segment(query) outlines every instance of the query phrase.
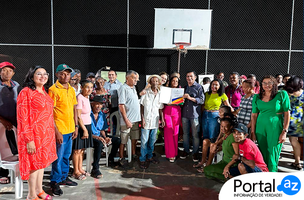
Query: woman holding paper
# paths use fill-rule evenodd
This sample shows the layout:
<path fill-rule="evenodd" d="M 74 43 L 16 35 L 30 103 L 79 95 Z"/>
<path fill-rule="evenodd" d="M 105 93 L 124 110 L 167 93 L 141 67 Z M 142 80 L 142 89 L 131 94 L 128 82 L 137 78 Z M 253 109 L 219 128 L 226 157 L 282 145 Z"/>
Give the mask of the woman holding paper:
<path fill-rule="evenodd" d="M 167 104 L 164 106 L 163 113 L 165 122 L 164 133 L 164 138 L 165 152 L 166 156 L 169 160 L 169 161 L 173 163 L 178 153 L 178 141 L 179 127 L 181 123 L 181 109 L 180 104 Z M 173 76 L 169 81 L 169 87 L 174 88 L 180 88 L 180 81 L 178 77 L 177 76 Z"/>
<path fill-rule="evenodd" d="M 207 164 L 205 164 L 209 146 L 216 141 L 217 137 L 218 137 L 219 131 L 220 126 L 218 122 L 219 114 L 219 109 L 222 103 L 227 106 L 231 107 L 228 101 L 228 98 L 224 92 L 224 87 L 222 81 L 218 80 L 219 79 L 214 79 L 210 84 L 209 88 L 209 92 L 205 93 L 205 97 L 206 97 L 204 105 L 202 106 L 203 110 L 202 119 L 203 141 L 203 147 L 202 158 L 201 162 L 196 165 L 193 166 L 196 167 L 203 167 Z"/>

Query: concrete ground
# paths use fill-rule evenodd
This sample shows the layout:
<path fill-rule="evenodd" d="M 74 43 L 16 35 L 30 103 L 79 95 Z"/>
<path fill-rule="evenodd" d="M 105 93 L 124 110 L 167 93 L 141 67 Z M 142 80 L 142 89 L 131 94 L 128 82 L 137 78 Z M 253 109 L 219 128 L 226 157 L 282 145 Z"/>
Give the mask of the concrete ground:
<path fill-rule="evenodd" d="M 90 177 L 83 181 L 76 181 L 79 185 L 73 188 L 62 188 L 64 194 L 59 197 L 54 197 L 54 199 L 63 200 L 73 199 L 74 200 L 90 200 L 113 199 L 123 199 L 127 200 L 136 199 L 155 199 L 159 200 L 164 199 L 172 199 L 176 200 L 185 199 L 203 199 L 214 200 L 218 199 L 218 194 L 224 182 L 214 180 L 210 180 L 204 177 L 204 174 L 198 174 L 192 166 L 193 162 L 191 156 L 185 160 L 177 159 L 175 163 L 170 163 L 164 156 L 163 147 L 160 143 L 156 148 L 157 155 L 161 164 L 150 164 L 149 168 L 144 170 L 140 169 L 137 161 L 132 161 L 128 169 L 122 169 L 117 163 L 109 167 L 101 165 L 100 169 L 103 174 L 103 178 L 97 179 Z M 288 140 L 282 150 L 282 157 L 279 163 L 279 171 L 284 172 L 290 172 L 295 171 L 288 165 L 293 162 L 292 149 Z M 14 184 L 1 185 L 0 186 L 0 199 L 7 200 L 14 199 Z M 44 191 L 51 192 L 49 185 L 49 176 L 51 168 L 49 167 L 45 170 L 44 183 Z M 28 186 L 24 181 L 24 185 L 23 197 L 26 198 Z"/>

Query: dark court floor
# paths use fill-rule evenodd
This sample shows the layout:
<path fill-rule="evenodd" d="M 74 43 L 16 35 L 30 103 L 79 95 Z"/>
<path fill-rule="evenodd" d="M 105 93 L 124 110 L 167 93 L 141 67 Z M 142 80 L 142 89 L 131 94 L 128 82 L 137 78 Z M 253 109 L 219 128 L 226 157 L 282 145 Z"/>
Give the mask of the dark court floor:
<path fill-rule="evenodd" d="M 178 200 L 185 199 L 196 199 L 217 200 L 219 192 L 224 182 L 206 179 L 203 174 L 198 174 L 192 166 L 193 162 L 191 156 L 185 160 L 177 159 L 175 163 L 171 163 L 164 157 L 163 146 L 159 144 L 156 148 L 157 155 L 160 162 L 159 164 L 150 164 L 149 168 L 144 170 L 140 169 L 137 160 L 131 162 L 128 169 L 124 169 L 117 164 L 107 167 L 104 165 L 100 165 L 101 172 L 103 173 L 103 178 L 97 179 L 90 177 L 83 181 L 76 181 L 79 185 L 73 188 L 62 188 L 64 194 L 59 197 L 54 197 L 54 199 L 63 200 L 90 200 L 113 199 L 122 199 L 126 200 L 137 199 L 144 199 L 142 200 L 155 199 L 159 200 L 166 199 Z M 291 146 L 287 140 L 282 151 L 282 157 L 279 164 L 279 171 L 286 172 L 290 172 L 295 171 L 288 165 L 292 161 Z M 6 200 L 10 199 L 14 199 L 14 184 L 8 184 L 6 185 L 0 185 L 0 199 Z M 49 182 L 50 166 L 45 170 L 44 185 L 45 192 L 50 192 Z M 24 181 L 24 185 L 23 197 L 26 198 L 28 186 Z M 84 165 L 85 168 L 85 160 Z"/>

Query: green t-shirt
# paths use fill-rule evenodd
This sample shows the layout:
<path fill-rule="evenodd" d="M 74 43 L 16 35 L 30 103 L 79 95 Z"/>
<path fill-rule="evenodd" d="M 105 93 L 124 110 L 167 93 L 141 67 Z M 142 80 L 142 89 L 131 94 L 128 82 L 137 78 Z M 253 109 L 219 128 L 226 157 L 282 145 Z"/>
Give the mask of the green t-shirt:
<path fill-rule="evenodd" d="M 224 162 L 229 163 L 231 161 L 234 154 L 235 153 L 233 148 L 232 143 L 236 142 L 235 141 L 232 133 L 223 141 L 222 145 L 223 155 L 224 153 L 223 157 L 223 161 L 226 161 Z"/>
<path fill-rule="evenodd" d="M 204 106 L 205 110 L 219 110 L 220 107 L 223 101 L 226 101 L 228 98 L 224 92 L 220 97 L 218 94 L 219 93 L 213 94 L 209 94 L 208 92 L 206 93 L 205 94 L 205 101 Z"/>

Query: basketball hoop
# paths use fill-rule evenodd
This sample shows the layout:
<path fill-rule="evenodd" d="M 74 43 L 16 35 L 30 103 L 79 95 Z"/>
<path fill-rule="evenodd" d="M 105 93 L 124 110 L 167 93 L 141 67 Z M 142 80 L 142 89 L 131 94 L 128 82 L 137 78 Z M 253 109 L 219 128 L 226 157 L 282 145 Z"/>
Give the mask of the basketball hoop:
<path fill-rule="evenodd" d="M 176 48 L 177 50 L 181 50 L 186 51 L 185 47 L 187 47 L 191 45 L 191 43 L 183 42 L 177 42 L 176 44 L 175 42 Z"/>
<path fill-rule="evenodd" d="M 173 44 L 177 45 L 176 46 L 176 50 L 178 51 L 178 69 L 177 71 L 179 74 L 180 70 L 180 58 L 181 54 L 184 54 L 184 58 L 185 57 L 187 53 L 187 49 L 184 47 L 187 47 L 191 45 L 191 43 L 185 42 L 177 42 Z"/>

